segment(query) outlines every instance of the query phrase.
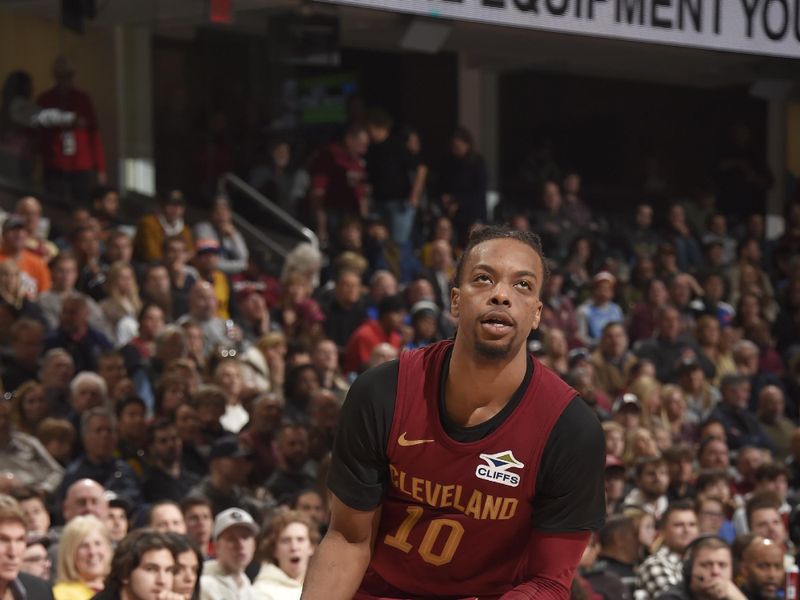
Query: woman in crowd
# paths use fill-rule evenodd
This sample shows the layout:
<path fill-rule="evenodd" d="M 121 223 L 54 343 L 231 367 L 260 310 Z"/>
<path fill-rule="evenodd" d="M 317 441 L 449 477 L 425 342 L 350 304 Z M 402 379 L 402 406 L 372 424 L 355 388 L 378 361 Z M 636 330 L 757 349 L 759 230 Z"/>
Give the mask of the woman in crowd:
<path fill-rule="evenodd" d="M 656 520 L 652 513 L 639 506 L 632 505 L 623 507 L 623 514 L 628 517 L 632 518 L 636 527 L 638 533 L 639 551 L 640 560 L 642 560 L 655 551 L 655 543 L 657 535 Z"/>
<path fill-rule="evenodd" d="M 53 589 L 54 600 L 88 600 L 104 588 L 104 578 L 109 574 L 112 552 L 111 544 L 106 526 L 98 519 L 91 515 L 74 517 L 65 527 L 59 542 L 56 583 Z"/>
<path fill-rule="evenodd" d="M 200 578 L 203 566 L 203 556 L 197 546 L 184 535 L 171 532 L 166 534 L 168 538 L 175 561 L 175 569 L 173 577 L 173 591 L 184 600 L 200 600 Z"/>
<path fill-rule="evenodd" d="M 614 457 L 618 459 L 622 459 L 625 448 L 625 429 L 618 423 L 614 421 L 604 421 L 601 425 L 603 429 L 605 437 L 606 454 Z"/>
<path fill-rule="evenodd" d="M 286 337 L 281 332 L 271 332 L 262 336 L 251 346 L 243 352 L 241 365 L 244 385 L 248 388 L 263 392 L 273 391 L 282 395 L 283 384 L 285 377 L 285 355 L 287 350 Z"/>
<path fill-rule="evenodd" d="M 226 392 L 226 403 L 225 414 L 220 420 L 224 428 L 233 433 L 239 433 L 249 420 L 249 416 L 241 401 L 243 389 L 241 371 L 239 362 L 234 359 L 223 359 L 217 364 L 213 374 L 213 382 Z"/>
<path fill-rule="evenodd" d="M 126 360 L 126 364 L 131 366 L 139 365 L 150 360 L 155 352 L 155 339 L 165 326 L 166 322 L 166 316 L 162 308 L 154 303 L 146 303 L 140 310 L 138 316 L 138 333 L 123 350 Z M 134 370 L 129 367 L 129 373 Z"/>
<path fill-rule="evenodd" d="M 280 325 L 287 338 L 294 338 L 295 334 L 299 329 L 299 305 L 311 300 L 311 296 L 313 289 L 311 282 L 306 274 L 291 270 L 282 280 L 282 287 L 283 291 L 280 304 L 273 312 L 272 321 Z"/>
<path fill-rule="evenodd" d="M 716 318 L 710 315 L 704 315 L 697 320 L 695 334 L 700 351 L 707 358 L 714 364 L 716 370 L 713 384 L 717 385 L 723 376 L 727 374 L 735 373 L 736 369 L 731 352 L 724 351 L 722 347 L 721 330 L 719 322 Z"/>
<path fill-rule="evenodd" d="M 661 423 L 661 408 L 660 387 L 658 380 L 653 377 L 646 375 L 641 375 L 631 382 L 628 391 L 637 397 L 641 410 L 641 422 L 645 427 L 649 427 L 654 423 Z"/>
<path fill-rule="evenodd" d="M 265 530 L 259 549 L 262 566 L 254 582 L 255 596 L 267 600 L 299 600 L 309 561 L 320 539 L 318 529 L 310 519 L 295 510 L 277 514 Z"/>
<path fill-rule="evenodd" d="M 31 435 L 35 435 L 40 423 L 48 416 L 50 409 L 45 393 L 44 387 L 38 381 L 30 380 L 18 386 L 14 392 L 13 403 L 13 419 L 18 430 Z"/>
<path fill-rule="evenodd" d="M 646 457 L 658 456 L 660 452 L 652 432 L 648 429 L 644 427 L 637 427 L 628 431 L 623 459 L 626 466 L 632 468 L 639 458 Z"/>
<path fill-rule="evenodd" d="M 156 386 L 154 401 L 154 413 L 156 417 L 161 417 L 173 419 L 178 408 L 187 402 L 190 396 L 189 387 L 185 378 L 177 374 L 170 373 L 161 378 Z"/>
<path fill-rule="evenodd" d="M 118 345 L 124 345 L 135 337 L 137 328 L 137 318 L 142 307 L 142 303 L 133 269 L 130 264 L 118 262 L 112 265 L 107 274 L 106 285 L 107 297 L 100 302 L 100 306 L 108 323 L 110 329 Z"/>
<path fill-rule="evenodd" d="M 696 435 L 697 425 L 687 418 L 687 402 L 682 387 L 670 384 L 662 387 L 660 392 L 661 404 L 661 421 L 669 431 L 671 444 L 677 444 L 682 442 L 691 443 L 696 442 Z"/>
<path fill-rule="evenodd" d="M 743 330 L 752 325 L 766 319 L 762 304 L 762 300 L 759 295 L 751 292 L 746 292 L 740 296 L 736 308 L 736 315 L 733 321 L 733 326 L 737 327 Z"/>
<path fill-rule="evenodd" d="M 36 302 L 31 299 L 35 295 L 35 283 L 22 271 L 13 259 L 0 260 L 0 303 L 6 310 L 10 318 L 9 327 L 5 327 L 2 333 L 2 338 L 6 339 L 7 333 L 11 323 L 22 318 L 29 318 L 46 324 L 43 312 Z"/>

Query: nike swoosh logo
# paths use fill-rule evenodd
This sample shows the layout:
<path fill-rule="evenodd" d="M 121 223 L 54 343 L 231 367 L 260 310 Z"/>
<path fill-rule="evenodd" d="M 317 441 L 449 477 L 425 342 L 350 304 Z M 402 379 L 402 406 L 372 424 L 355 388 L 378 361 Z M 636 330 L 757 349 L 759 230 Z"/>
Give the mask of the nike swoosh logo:
<path fill-rule="evenodd" d="M 432 443 L 436 440 L 431 439 L 409 440 L 405 437 L 407 432 L 403 432 L 398 438 L 398 444 L 405 447 L 418 445 L 428 443 Z"/>

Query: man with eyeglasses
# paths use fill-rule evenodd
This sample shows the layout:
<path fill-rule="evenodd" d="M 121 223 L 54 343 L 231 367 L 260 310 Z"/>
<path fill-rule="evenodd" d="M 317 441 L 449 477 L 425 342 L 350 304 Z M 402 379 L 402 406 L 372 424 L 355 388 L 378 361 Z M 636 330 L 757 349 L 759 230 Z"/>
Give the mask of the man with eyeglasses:
<path fill-rule="evenodd" d="M 48 554 L 49 541 L 46 536 L 28 534 L 27 539 L 27 545 L 22 560 L 21 571 L 42 579 L 46 581 L 50 579 L 51 575 L 52 562 Z"/>

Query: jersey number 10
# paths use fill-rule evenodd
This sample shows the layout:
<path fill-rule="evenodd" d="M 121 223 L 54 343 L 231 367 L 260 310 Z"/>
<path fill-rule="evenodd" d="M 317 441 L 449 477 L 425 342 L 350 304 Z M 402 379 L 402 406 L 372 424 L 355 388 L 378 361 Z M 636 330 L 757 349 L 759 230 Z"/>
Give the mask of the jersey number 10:
<path fill-rule="evenodd" d="M 457 521 L 445 518 L 439 518 L 431 520 L 428 525 L 425 534 L 419 547 L 418 552 L 424 561 L 435 566 L 442 566 L 452 561 L 464 532 L 463 526 Z M 408 506 L 406 510 L 408 515 L 400 526 L 395 534 L 387 534 L 383 540 L 386 544 L 407 553 L 414 547 L 407 540 L 413 528 L 422 516 L 424 511 L 420 506 Z M 436 554 L 433 549 L 444 527 L 448 530 L 447 538 L 441 550 Z"/>

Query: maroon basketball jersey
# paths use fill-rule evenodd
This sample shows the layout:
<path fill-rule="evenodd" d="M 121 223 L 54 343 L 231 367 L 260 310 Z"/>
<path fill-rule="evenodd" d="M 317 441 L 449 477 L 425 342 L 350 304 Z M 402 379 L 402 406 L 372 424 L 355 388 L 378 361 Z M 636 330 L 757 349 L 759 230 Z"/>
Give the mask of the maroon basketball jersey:
<path fill-rule="evenodd" d="M 538 468 L 550 431 L 576 392 L 534 359 L 534 373 L 518 406 L 496 430 L 477 442 L 460 443 L 447 436 L 439 418 L 439 396 L 443 362 L 451 340 L 401 354 L 394 415 L 387 450 L 390 466 L 390 483 L 383 503 L 382 515 L 370 568 L 362 585 L 362 592 L 377 596 L 394 596 L 399 590 L 413 597 L 454 597 L 499 595 L 534 576 L 525 571 L 525 550 L 528 544 Z"/>

